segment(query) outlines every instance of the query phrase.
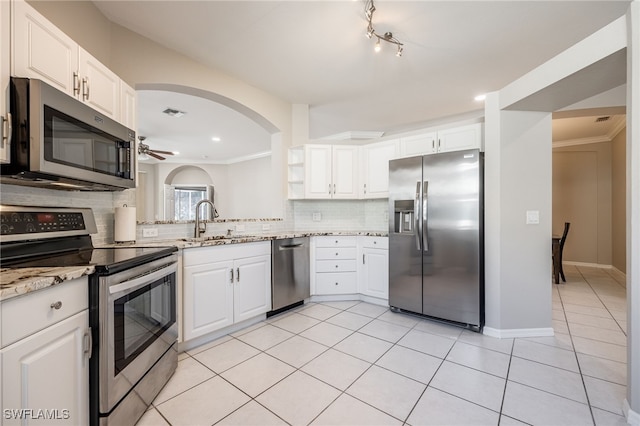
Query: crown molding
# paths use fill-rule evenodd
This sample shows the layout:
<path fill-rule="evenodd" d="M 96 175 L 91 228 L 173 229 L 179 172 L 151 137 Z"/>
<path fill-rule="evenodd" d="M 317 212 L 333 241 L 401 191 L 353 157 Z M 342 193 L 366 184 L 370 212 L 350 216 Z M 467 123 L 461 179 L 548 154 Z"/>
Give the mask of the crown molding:
<path fill-rule="evenodd" d="M 581 145 L 592 144 L 597 143 L 610 142 L 611 140 L 608 135 L 603 135 L 601 136 L 589 137 L 583 138 L 573 139 L 555 142 L 552 143 L 552 148 L 556 148 L 572 146 Z"/>

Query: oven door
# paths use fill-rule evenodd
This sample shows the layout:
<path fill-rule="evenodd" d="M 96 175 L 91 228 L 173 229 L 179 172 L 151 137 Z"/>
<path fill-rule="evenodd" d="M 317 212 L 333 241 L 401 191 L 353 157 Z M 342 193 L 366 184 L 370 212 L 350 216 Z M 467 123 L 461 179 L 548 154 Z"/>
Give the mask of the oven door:
<path fill-rule="evenodd" d="M 118 403 L 177 340 L 178 333 L 176 321 L 176 273 L 177 267 L 176 254 L 141 266 L 112 275 L 100 278 L 100 293 L 99 308 L 100 312 L 99 373 L 100 412 L 108 414 Z"/>

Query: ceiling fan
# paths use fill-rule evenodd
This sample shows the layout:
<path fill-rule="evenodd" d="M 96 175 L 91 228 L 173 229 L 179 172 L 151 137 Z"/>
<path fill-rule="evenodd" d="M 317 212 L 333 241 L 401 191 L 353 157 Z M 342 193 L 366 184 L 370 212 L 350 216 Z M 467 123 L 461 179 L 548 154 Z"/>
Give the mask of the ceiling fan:
<path fill-rule="evenodd" d="M 146 136 L 138 136 L 139 141 L 138 148 L 138 155 L 146 155 L 150 156 L 159 160 L 165 160 L 166 158 L 159 154 L 168 155 L 174 155 L 173 152 L 158 150 L 150 149 L 149 145 L 142 143 L 146 140 Z"/>

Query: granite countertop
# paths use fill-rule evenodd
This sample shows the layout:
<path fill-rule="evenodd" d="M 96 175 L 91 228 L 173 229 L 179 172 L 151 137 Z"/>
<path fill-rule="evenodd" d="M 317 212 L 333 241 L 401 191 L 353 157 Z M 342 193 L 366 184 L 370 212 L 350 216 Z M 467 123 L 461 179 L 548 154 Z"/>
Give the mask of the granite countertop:
<path fill-rule="evenodd" d="M 0 302 L 15 297 L 55 285 L 65 281 L 92 274 L 95 270 L 93 266 L 78 266 L 76 267 L 51 267 L 29 268 L 0 268 Z M 335 232 L 303 231 L 284 231 L 273 234 L 247 235 L 233 235 L 229 237 L 223 235 L 213 236 L 206 236 L 199 238 L 183 238 L 110 244 L 102 247 L 146 247 L 175 246 L 181 249 L 263 241 L 269 241 L 277 239 L 318 236 L 363 236 L 386 237 L 388 232 L 372 231 L 339 231 Z"/>
<path fill-rule="evenodd" d="M 95 270 L 93 266 L 79 266 L 75 267 L 43 267 L 21 268 L 0 268 L 0 302 L 15 297 L 29 293 L 61 283 L 67 280 L 79 278 L 83 276 L 92 274 Z"/>
<path fill-rule="evenodd" d="M 180 249 L 223 245 L 264 241 L 269 241 L 277 239 L 319 236 L 361 236 L 386 237 L 389 233 L 378 231 L 331 231 L 327 232 L 313 231 L 285 231 L 272 234 L 246 235 L 240 234 L 230 236 L 220 235 L 208 235 L 198 238 L 183 238 L 159 240 L 141 241 L 122 243 L 115 243 L 107 247 L 142 247 L 175 246 Z"/>

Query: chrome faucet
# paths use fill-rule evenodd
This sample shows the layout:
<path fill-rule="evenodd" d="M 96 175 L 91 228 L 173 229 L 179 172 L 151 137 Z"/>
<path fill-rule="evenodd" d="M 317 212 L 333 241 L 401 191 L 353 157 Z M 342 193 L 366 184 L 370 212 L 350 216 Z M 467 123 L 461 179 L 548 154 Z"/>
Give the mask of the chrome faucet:
<path fill-rule="evenodd" d="M 195 211 L 195 228 L 194 237 L 199 238 L 202 234 L 206 232 L 206 222 L 202 222 L 200 218 L 200 208 L 203 203 L 209 204 L 214 218 L 218 216 L 217 212 L 214 205 L 211 201 L 207 199 L 203 199 L 196 204 Z"/>

